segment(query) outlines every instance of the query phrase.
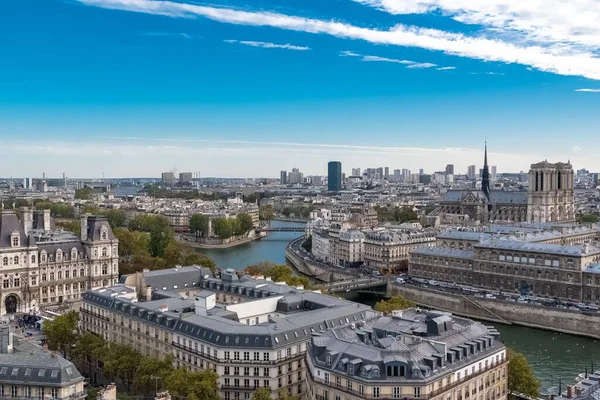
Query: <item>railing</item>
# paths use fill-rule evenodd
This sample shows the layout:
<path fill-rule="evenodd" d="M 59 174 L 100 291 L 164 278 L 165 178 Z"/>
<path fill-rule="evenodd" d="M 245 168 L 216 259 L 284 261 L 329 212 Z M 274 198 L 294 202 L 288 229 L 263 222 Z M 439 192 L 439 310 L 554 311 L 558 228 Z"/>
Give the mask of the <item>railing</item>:
<path fill-rule="evenodd" d="M 209 360 L 223 364 L 244 364 L 267 365 L 272 365 L 280 363 L 285 362 L 293 361 L 299 359 L 303 359 L 305 354 L 301 353 L 283 357 L 278 359 L 262 360 L 257 360 L 251 359 L 247 360 L 239 359 L 239 360 L 219 358 L 212 355 L 207 354 L 186 346 L 184 346 L 173 341 L 171 342 L 172 346 L 178 349 L 183 350 Z"/>
<path fill-rule="evenodd" d="M 110 322 L 110 318 L 102 315 L 98 313 L 81 308 L 81 310 L 80 311 L 85 314 L 90 315 L 94 317 L 99 318 L 106 321 Z"/>
<path fill-rule="evenodd" d="M 87 396 L 87 390 L 82 390 L 84 391 L 79 392 L 69 395 L 60 397 L 58 396 L 53 396 L 49 395 L 41 397 L 37 395 L 25 396 L 9 396 L 9 393 L 6 393 L 2 396 L 0 396 L 0 400 L 54 400 L 75 399 L 79 399 L 83 398 Z"/>

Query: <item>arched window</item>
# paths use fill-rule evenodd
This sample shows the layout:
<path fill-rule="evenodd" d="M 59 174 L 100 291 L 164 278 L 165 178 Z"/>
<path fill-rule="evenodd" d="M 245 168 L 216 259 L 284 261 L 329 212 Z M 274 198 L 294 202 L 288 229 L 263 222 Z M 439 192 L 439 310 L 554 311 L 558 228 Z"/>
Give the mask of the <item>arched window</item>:
<path fill-rule="evenodd" d="M 105 257 L 107 256 L 107 249 L 108 248 L 104 247 L 102 249 L 102 256 Z"/>
<path fill-rule="evenodd" d="M 102 274 L 107 274 L 108 272 L 108 266 L 105 264 L 103 264 L 102 267 Z"/>
<path fill-rule="evenodd" d="M 101 234 L 101 238 L 102 240 L 106 240 L 107 238 L 107 234 L 106 230 L 102 230 Z"/>
<path fill-rule="evenodd" d="M 40 259 L 41 262 L 45 262 L 46 260 L 46 256 L 45 254 L 41 254 Z"/>
<path fill-rule="evenodd" d="M 36 257 L 37 256 L 33 255 L 31 257 L 31 262 L 33 265 L 36 261 Z"/>
<path fill-rule="evenodd" d="M 13 261 L 14 264 L 19 264 L 19 256 L 14 256 Z"/>
<path fill-rule="evenodd" d="M 80 277 L 86 276 L 85 275 L 85 271 L 82 267 L 80 270 Z"/>
<path fill-rule="evenodd" d="M 8 257 L 3 257 L 3 266 L 7 266 L 8 264 Z"/>

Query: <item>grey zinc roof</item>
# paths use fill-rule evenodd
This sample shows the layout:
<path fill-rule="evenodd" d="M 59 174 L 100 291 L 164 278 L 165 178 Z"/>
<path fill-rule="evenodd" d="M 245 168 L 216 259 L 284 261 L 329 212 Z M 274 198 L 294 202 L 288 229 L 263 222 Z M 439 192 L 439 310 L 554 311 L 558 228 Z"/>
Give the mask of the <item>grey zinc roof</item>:
<path fill-rule="evenodd" d="M 465 250 L 455 249 L 443 247 L 422 247 L 418 248 L 411 252 L 411 254 L 427 255 L 432 256 L 441 256 L 453 258 L 469 259 L 473 259 L 474 255 L 474 250 Z"/>
<path fill-rule="evenodd" d="M 87 222 L 88 232 L 88 238 L 94 241 L 101 240 L 101 230 L 104 226 L 107 230 L 107 240 L 115 240 L 115 237 L 105 216 L 88 216 Z"/>
<path fill-rule="evenodd" d="M 507 191 L 497 190 L 495 191 L 490 191 L 490 200 L 492 204 L 506 204 L 527 205 L 528 201 L 528 191 Z"/>
<path fill-rule="evenodd" d="M 73 384 L 85 380 L 73 364 L 55 353 L 45 352 L 29 344 L 15 346 L 15 351 L 12 353 L 0 355 L 0 384 L 10 384 L 14 382 L 30 382 L 28 384 L 50 386 L 61 386 Z"/>
<path fill-rule="evenodd" d="M 478 241 L 481 239 L 486 239 L 492 236 L 490 233 L 481 232 L 477 232 L 461 231 L 451 230 L 453 231 L 448 231 L 440 233 L 437 237 L 439 239 L 448 239 L 461 240 Z"/>
<path fill-rule="evenodd" d="M 170 291 L 177 290 L 181 290 L 187 287 L 198 287 L 202 280 L 203 275 L 205 272 L 200 266 L 184 266 L 182 267 L 150 271 L 144 271 L 143 274 L 145 285 L 150 286 L 155 290 L 165 290 Z"/>
<path fill-rule="evenodd" d="M 15 231 L 19 233 L 20 241 L 22 247 L 28 244 L 28 239 L 24 231 L 23 227 L 14 211 L 4 211 L 4 209 L 1 213 L 0 222 L 0 248 L 11 247 L 11 234 Z"/>
<path fill-rule="evenodd" d="M 450 190 L 445 193 L 443 200 L 445 202 L 458 202 L 462 201 L 463 193 L 466 193 L 466 191 L 458 190 Z M 477 191 L 473 191 L 474 194 L 477 195 Z"/>
<path fill-rule="evenodd" d="M 229 313 L 225 313 L 218 309 L 209 312 L 207 316 L 194 314 L 194 300 L 176 298 L 165 298 L 154 301 L 133 303 L 126 299 L 115 299 L 110 295 L 110 291 L 90 291 L 84 294 L 84 301 L 135 318 L 142 320 L 146 323 L 161 325 L 164 329 L 219 346 L 255 348 L 275 348 L 288 346 L 310 340 L 312 332 L 324 331 L 330 328 L 359 321 L 368 317 L 370 307 L 345 300 L 308 291 L 303 291 L 284 285 L 277 285 L 270 282 L 244 277 L 241 281 L 223 282 L 213 278 L 203 281 L 203 287 L 213 286 L 210 290 L 223 291 L 225 287 L 239 295 L 246 296 L 249 301 L 282 294 L 271 292 L 275 289 L 281 289 L 284 293 L 277 306 L 277 313 L 285 317 L 273 316 L 269 322 L 254 325 L 250 325 L 240 322 Z M 159 311 L 161 305 L 166 305 L 169 311 L 163 312 Z M 296 304 L 300 307 L 287 310 L 290 303 Z M 243 293 L 238 292 L 238 286 L 245 289 Z"/>
<path fill-rule="evenodd" d="M 586 251 L 586 246 L 571 246 L 556 244 L 551 244 L 535 243 L 515 240 L 511 240 L 504 238 L 499 239 L 491 239 L 472 245 L 476 248 L 485 248 L 503 250 L 511 250 L 533 252 L 543 253 L 548 254 L 582 256 L 600 253 L 600 249 L 590 246 L 588 246 Z"/>

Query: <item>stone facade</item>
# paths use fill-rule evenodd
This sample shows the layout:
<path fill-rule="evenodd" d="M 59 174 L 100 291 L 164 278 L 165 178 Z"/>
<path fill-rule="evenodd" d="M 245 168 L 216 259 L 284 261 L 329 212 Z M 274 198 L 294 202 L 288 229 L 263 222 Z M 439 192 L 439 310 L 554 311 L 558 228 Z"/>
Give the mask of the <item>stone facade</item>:
<path fill-rule="evenodd" d="M 574 196 L 574 172 L 570 163 L 560 163 L 552 164 L 544 161 L 536 164 L 532 164 L 529 173 L 528 210 L 528 221 L 533 222 L 575 221 Z"/>
<path fill-rule="evenodd" d="M 83 293 L 92 288 L 115 284 L 118 278 L 118 241 L 114 236 L 106 218 L 98 216 L 81 216 L 81 236 L 78 237 L 69 232 L 55 229 L 49 210 L 34 212 L 30 210 L 24 210 L 22 224 L 13 211 L 3 211 L 0 220 L 0 263 L 1 273 L 0 304 L 0 316 L 8 313 L 36 311 L 43 308 L 57 306 L 79 301 Z"/>
<path fill-rule="evenodd" d="M 397 232 L 385 230 L 378 230 L 365 233 L 363 258 L 365 266 L 376 269 L 383 273 L 388 273 L 404 271 L 408 270 L 408 259 L 409 253 L 417 248 L 425 246 L 435 246 L 436 238 L 434 233 L 413 233 Z"/>
<path fill-rule="evenodd" d="M 493 291 L 514 292 L 526 295 L 534 295 L 573 301 L 588 301 L 600 304 L 600 280 L 595 280 L 599 276 L 591 267 L 600 260 L 600 249 L 588 245 L 574 246 L 534 243 L 504 239 L 488 239 L 472 245 L 470 249 L 434 248 L 424 248 L 415 250 L 410 256 L 409 273 L 412 276 L 478 287 Z"/>

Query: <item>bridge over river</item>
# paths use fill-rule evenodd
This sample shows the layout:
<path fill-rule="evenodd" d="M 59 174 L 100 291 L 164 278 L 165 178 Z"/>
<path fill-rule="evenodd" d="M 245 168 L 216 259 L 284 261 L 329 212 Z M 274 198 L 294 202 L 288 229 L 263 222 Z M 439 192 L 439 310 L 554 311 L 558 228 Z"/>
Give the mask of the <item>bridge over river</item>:
<path fill-rule="evenodd" d="M 361 292 L 372 293 L 377 290 L 385 294 L 387 286 L 387 282 L 385 279 L 369 278 L 358 278 L 356 279 L 333 282 L 319 285 L 315 288 L 331 293 L 352 292 L 360 293 Z"/>

